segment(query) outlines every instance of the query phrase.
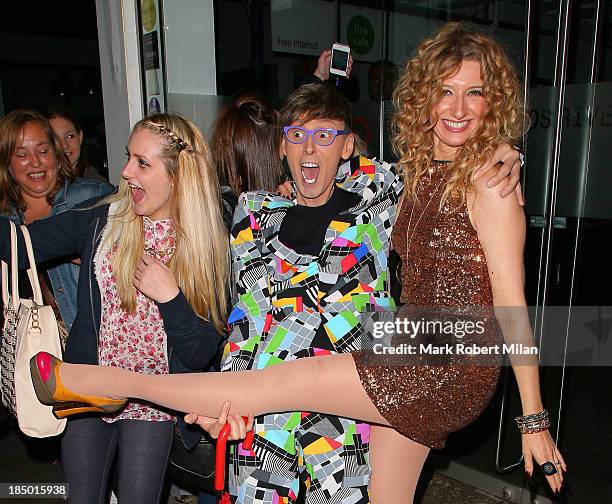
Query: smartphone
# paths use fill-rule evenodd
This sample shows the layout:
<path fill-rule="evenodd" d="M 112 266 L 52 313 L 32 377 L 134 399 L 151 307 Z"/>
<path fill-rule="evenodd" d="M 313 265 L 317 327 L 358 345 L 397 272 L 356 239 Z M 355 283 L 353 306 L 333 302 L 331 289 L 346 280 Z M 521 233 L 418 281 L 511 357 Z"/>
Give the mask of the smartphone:
<path fill-rule="evenodd" d="M 338 43 L 334 43 L 332 47 L 332 52 L 330 64 L 330 74 L 346 77 L 349 60 L 350 52 L 350 47 L 347 45 Z"/>

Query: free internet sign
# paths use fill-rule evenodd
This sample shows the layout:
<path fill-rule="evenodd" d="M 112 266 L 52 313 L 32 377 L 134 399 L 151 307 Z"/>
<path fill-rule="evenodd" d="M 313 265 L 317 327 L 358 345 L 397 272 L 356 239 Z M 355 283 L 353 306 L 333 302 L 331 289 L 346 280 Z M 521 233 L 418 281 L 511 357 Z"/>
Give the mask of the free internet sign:
<path fill-rule="evenodd" d="M 341 4 L 341 33 L 336 37 L 336 8 L 334 3 L 320 0 L 271 0 L 271 19 L 272 51 L 317 56 L 325 49 L 330 49 L 334 42 L 348 43 L 351 47 L 355 61 L 372 61 L 380 60 L 383 15 L 381 10 L 362 8 Z"/>

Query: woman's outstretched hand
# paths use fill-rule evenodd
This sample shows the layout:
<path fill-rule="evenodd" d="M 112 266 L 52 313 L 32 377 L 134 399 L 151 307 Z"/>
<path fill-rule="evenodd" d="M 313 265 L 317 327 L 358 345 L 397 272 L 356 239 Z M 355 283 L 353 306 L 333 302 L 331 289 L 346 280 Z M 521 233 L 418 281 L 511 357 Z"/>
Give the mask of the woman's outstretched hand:
<path fill-rule="evenodd" d="M 551 475 L 546 475 L 546 478 L 552 490 L 557 493 L 561 490 L 563 479 L 563 472 L 567 472 L 567 466 L 562 456 L 548 430 L 544 430 L 536 433 L 522 435 L 522 447 L 525 464 L 525 471 L 531 476 L 534 470 L 534 463 L 540 466 L 547 462 L 551 462 L 555 467 L 557 472 Z"/>
<path fill-rule="evenodd" d="M 226 424 L 231 425 L 231 432 L 228 439 L 233 441 L 245 439 L 247 432 L 252 431 L 254 420 L 253 414 L 249 414 L 247 423 L 242 416 L 230 414 L 231 402 L 225 402 L 222 407 L 217 418 L 202 416 L 195 413 L 190 413 L 184 416 L 185 422 L 189 424 L 196 424 L 208 433 L 213 439 L 217 439 L 221 431 Z"/>

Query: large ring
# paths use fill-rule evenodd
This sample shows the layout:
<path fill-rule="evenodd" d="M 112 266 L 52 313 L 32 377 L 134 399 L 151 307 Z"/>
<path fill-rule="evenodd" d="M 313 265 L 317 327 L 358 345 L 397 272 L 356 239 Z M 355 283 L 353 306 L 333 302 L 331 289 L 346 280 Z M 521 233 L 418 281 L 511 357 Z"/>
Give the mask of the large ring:
<path fill-rule="evenodd" d="M 543 472 L 546 476 L 550 476 L 553 475 L 558 472 L 555 466 L 552 462 L 548 461 L 540 465 L 541 468 Z"/>

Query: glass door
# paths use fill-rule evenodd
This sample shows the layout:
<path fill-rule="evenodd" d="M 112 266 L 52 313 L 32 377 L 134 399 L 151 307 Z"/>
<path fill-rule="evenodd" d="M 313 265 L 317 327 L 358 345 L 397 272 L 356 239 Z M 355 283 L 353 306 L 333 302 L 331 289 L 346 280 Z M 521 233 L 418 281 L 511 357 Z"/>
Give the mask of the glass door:
<path fill-rule="evenodd" d="M 605 455 L 612 449 L 612 436 L 605 432 L 612 419 L 612 406 L 598 396 L 599 385 L 612 379 L 609 359 L 597 359 L 596 354 L 607 342 L 606 316 L 595 314 L 608 312 L 611 298 L 609 286 L 612 271 L 606 247 L 612 238 L 612 204 L 607 190 L 612 180 L 605 160 L 610 152 L 612 99 L 610 37 L 611 1 L 556 1 L 558 25 L 555 55 L 555 77 L 550 90 L 530 79 L 532 119 L 534 123 L 527 140 L 527 167 L 525 181 L 530 231 L 527 253 L 529 302 L 538 308 L 534 325 L 543 355 L 554 356 L 550 361 L 554 365 L 543 367 L 542 380 L 546 403 L 554 417 L 553 431 L 572 469 L 568 479 L 568 491 L 562 500 L 569 502 L 612 502 L 612 465 Z M 530 481 L 524 487 L 523 502 L 529 502 L 545 488 L 542 481 Z M 546 169 L 542 177 L 530 180 L 530 172 L 538 172 L 533 163 L 534 155 Z M 547 103 L 551 104 L 551 123 L 547 125 Z M 538 121 L 533 111 L 539 109 Z"/>
<path fill-rule="evenodd" d="M 498 392 L 487 411 L 473 425 L 451 437 L 444 452 L 432 454 L 430 467 L 511 502 L 531 503 L 556 502 L 612 502 L 612 464 L 607 456 L 612 448 L 612 437 L 607 431 L 612 419 L 612 407 L 603 390 L 612 380 L 611 362 L 601 358 L 602 348 L 607 348 L 609 325 L 600 314 L 609 312 L 612 274 L 609 247 L 612 236 L 612 200 L 608 194 L 612 176 L 606 162 L 610 152 L 612 115 L 610 1 L 455 1 L 389 2 L 389 54 L 410 53 L 419 41 L 446 21 L 466 21 L 493 33 L 505 45 L 525 84 L 525 97 L 530 109 L 531 127 L 524 140 L 525 164 L 523 178 L 528 229 L 525 257 L 527 299 L 533 317 L 532 322 L 543 365 L 541 374 L 544 401 L 552 416 L 552 432 L 569 466 L 566 491 L 559 497 L 551 494 L 540 472 L 528 480 L 522 469 L 520 438 L 513 418 L 521 413 L 517 390 L 510 368 L 503 374 Z M 391 111 L 391 102 L 384 105 Z"/>

